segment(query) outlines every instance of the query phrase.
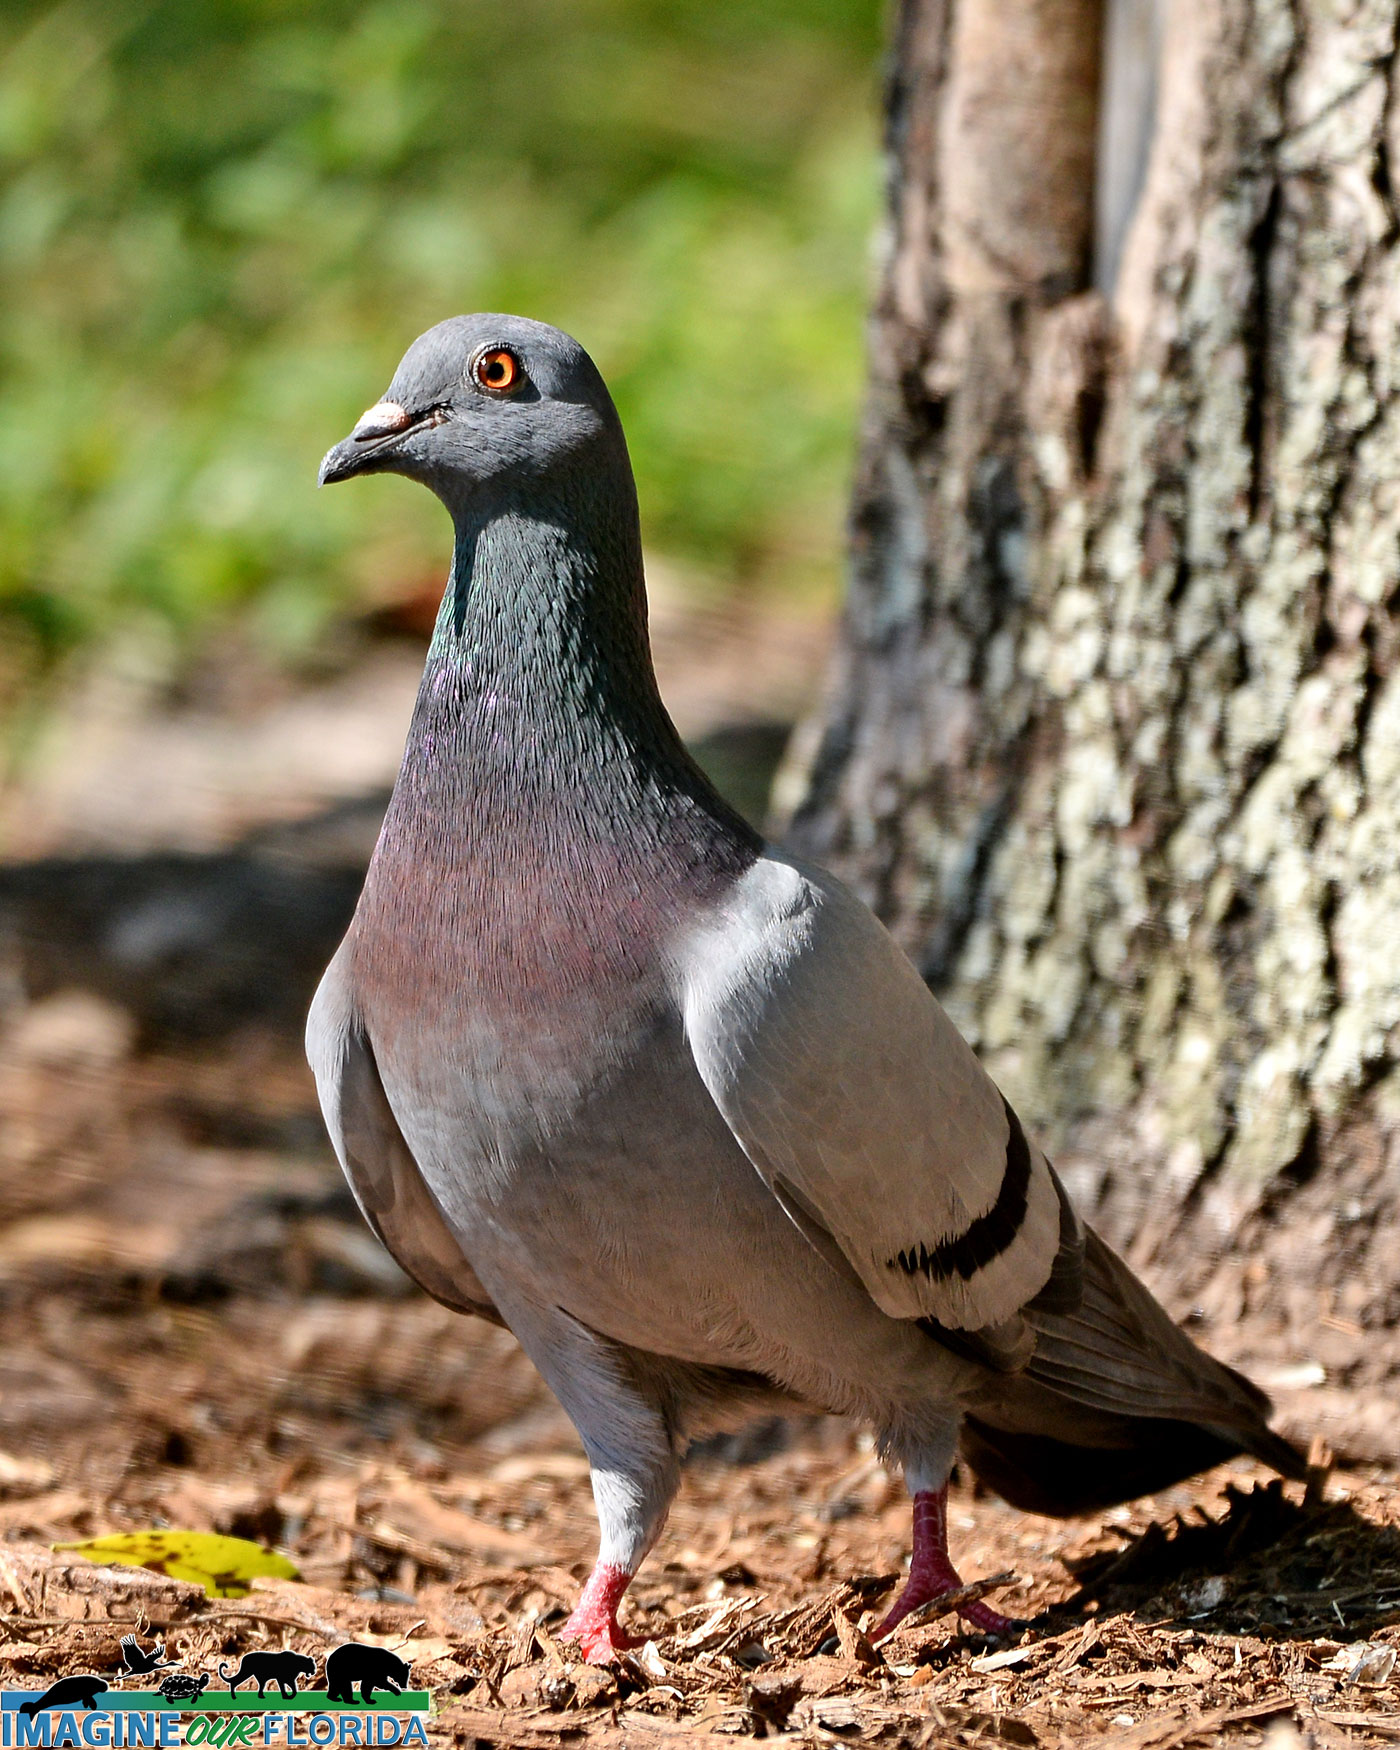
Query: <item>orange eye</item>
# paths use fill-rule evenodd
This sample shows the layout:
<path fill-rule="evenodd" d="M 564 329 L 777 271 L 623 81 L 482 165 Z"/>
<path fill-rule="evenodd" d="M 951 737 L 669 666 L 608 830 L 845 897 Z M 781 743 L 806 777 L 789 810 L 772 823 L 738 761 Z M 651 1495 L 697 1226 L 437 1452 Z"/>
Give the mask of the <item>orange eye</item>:
<path fill-rule="evenodd" d="M 507 349 L 492 349 L 481 354 L 473 363 L 471 368 L 474 381 L 483 389 L 495 393 L 505 393 L 518 386 L 524 375 L 523 367 L 517 356 Z"/>

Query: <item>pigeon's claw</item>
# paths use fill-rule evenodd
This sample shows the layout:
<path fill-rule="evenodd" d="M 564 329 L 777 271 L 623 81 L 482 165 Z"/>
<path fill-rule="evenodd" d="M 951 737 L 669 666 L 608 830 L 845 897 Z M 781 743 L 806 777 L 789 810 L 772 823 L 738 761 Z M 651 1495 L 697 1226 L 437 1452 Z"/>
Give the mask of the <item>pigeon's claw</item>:
<path fill-rule="evenodd" d="M 904 1619 L 921 1606 L 962 1588 L 964 1583 L 951 1562 L 947 1547 L 946 1486 L 936 1491 L 922 1491 L 915 1496 L 913 1510 L 913 1550 L 908 1580 L 881 1623 L 870 1634 L 875 1642 L 892 1632 Z M 979 1631 L 992 1635 L 1007 1636 L 1017 1627 L 1016 1622 L 981 1602 L 975 1601 L 958 1606 L 958 1614 Z"/>
<path fill-rule="evenodd" d="M 870 1639 L 877 1642 L 889 1634 L 910 1614 L 921 1606 L 960 1588 L 961 1582 L 955 1575 L 930 1587 L 918 1585 L 911 1570 L 911 1578 L 884 1619 L 870 1634 Z M 980 1601 L 973 1601 L 958 1606 L 958 1615 L 980 1632 L 992 1636 L 1007 1637 L 1020 1626 L 1015 1619 L 1006 1616 Z"/>
<path fill-rule="evenodd" d="M 959 1614 L 975 1628 L 987 1635 L 1007 1638 L 1024 1627 L 1024 1623 L 997 1611 L 983 1602 L 975 1601 L 960 1608 Z"/>
<path fill-rule="evenodd" d="M 643 1644 L 639 1638 L 628 1636 L 621 1628 L 617 1619 L 617 1608 L 633 1576 L 621 1567 L 601 1561 L 589 1576 L 576 1607 L 562 1631 L 562 1638 L 578 1640 L 586 1662 L 606 1663 L 618 1654 L 635 1648 Z"/>

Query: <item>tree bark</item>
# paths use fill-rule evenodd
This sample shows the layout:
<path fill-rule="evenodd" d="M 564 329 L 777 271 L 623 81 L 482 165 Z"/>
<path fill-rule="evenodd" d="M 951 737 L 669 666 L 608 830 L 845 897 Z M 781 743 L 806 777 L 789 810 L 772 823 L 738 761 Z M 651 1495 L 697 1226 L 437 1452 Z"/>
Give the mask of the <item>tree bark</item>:
<path fill-rule="evenodd" d="M 1099 102 L 1103 0 L 904 0 L 888 92 L 889 219 L 871 332 L 871 386 L 853 507 L 851 592 L 826 703 L 802 740 L 788 841 L 842 871 L 889 922 L 1013 1100 L 1049 1140 L 1080 1203 L 1216 1350 L 1282 1382 L 1286 1422 L 1324 1429 L 1343 1450 L 1393 1456 L 1400 1432 L 1400 920 L 1400 228 L 1391 176 L 1400 135 L 1395 72 L 1399 0 L 1184 0 L 1150 21 L 1157 60 L 1150 107 L 1123 105 L 1113 70 Z M 1151 122 L 1143 174 L 1129 164 L 1133 113 Z"/>

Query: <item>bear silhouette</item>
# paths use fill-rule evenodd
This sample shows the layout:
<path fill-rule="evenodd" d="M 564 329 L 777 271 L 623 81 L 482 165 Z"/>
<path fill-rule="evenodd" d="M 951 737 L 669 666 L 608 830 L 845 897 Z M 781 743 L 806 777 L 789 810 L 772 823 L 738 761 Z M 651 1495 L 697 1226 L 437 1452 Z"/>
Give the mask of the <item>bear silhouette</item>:
<path fill-rule="evenodd" d="M 59 1679 L 37 1699 L 21 1704 L 19 1711 L 32 1718 L 42 1711 L 52 1708 L 75 1707 L 80 1704 L 90 1710 L 97 1708 L 96 1695 L 108 1691 L 109 1685 L 99 1677 L 87 1674 L 76 1674 Z"/>
<path fill-rule="evenodd" d="M 259 1699 L 264 1699 L 268 1684 L 276 1683 L 284 1700 L 296 1697 L 300 1677 L 314 1677 L 315 1661 L 305 1655 L 289 1650 L 273 1652 L 253 1652 L 244 1655 L 235 1674 L 231 1676 L 222 1661 L 218 1667 L 220 1677 L 229 1682 L 230 1692 L 235 1692 L 243 1682 L 257 1681 Z"/>
<path fill-rule="evenodd" d="M 347 1643 L 331 1652 L 326 1659 L 326 1688 L 329 1701 L 345 1704 L 354 1703 L 354 1685 L 359 1684 L 361 1701 L 366 1705 L 374 1706 L 374 1690 L 381 1687 L 399 1695 L 412 1679 L 409 1665 L 395 1654 L 384 1648 L 356 1643 Z"/>

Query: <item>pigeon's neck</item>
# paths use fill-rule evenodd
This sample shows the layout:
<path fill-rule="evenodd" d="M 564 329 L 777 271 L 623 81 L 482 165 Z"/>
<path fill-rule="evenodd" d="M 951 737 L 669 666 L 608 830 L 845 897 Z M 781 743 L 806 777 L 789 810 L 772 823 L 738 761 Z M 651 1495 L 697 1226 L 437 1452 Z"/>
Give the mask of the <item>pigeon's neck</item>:
<path fill-rule="evenodd" d="M 715 793 L 683 746 L 659 696 L 649 650 L 641 554 L 634 500 L 629 493 L 591 494 L 586 504 L 532 494 L 528 510 L 507 505 L 488 514 L 458 513 L 452 571 L 429 652 L 390 821 L 393 835 L 420 839 L 426 826 L 440 844 L 534 847 L 536 855 L 557 861 L 594 835 L 614 846 L 632 844 L 640 861 L 746 865 L 758 847 L 757 836 Z"/>

